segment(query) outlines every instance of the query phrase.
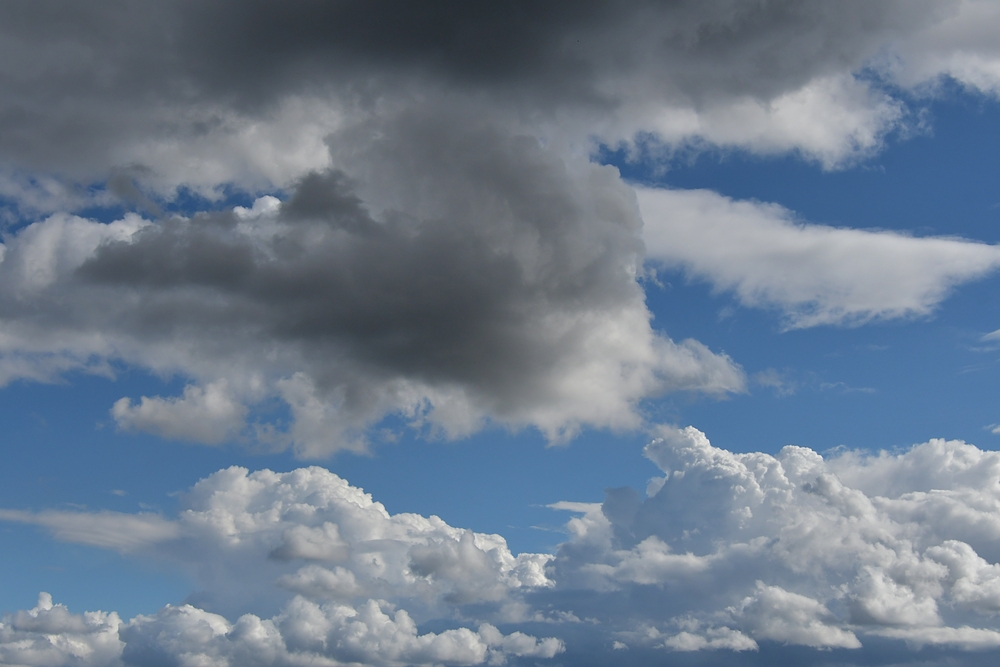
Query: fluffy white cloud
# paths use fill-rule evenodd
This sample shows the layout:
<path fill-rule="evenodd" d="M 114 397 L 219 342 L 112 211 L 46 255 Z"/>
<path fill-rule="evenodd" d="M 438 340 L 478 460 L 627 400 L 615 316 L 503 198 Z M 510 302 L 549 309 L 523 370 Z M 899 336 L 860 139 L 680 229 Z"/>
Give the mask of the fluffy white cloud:
<path fill-rule="evenodd" d="M 837 620 L 823 604 L 814 599 L 788 591 L 776 586 L 768 586 L 758 582 L 755 594 L 743 600 L 735 611 L 735 615 L 742 619 L 744 625 L 756 638 L 816 647 L 860 648 L 861 644 L 853 632 L 837 627 Z M 705 648 L 713 648 L 710 644 Z"/>
<path fill-rule="evenodd" d="M 823 647 L 860 648 L 866 635 L 905 639 L 912 644 L 939 644 L 968 648 L 998 647 L 996 619 L 999 564 L 1000 455 L 957 441 L 933 440 L 902 453 L 869 455 L 846 450 L 826 460 L 806 448 L 787 446 L 776 456 L 760 453 L 736 454 L 713 447 L 700 431 L 663 428 L 662 437 L 647 445 L 646 454 L 666 474 L 651 481 L 645 500 L 629 489 L 610 490 L 604 504 L 556 506 L 583 514 L 569 523 L 572 538 L 561 546 L 550 573 L 557 585 L 548 595 L 574 600 L 576 614 L 595 615 L 629 637 L 629 644 L 661 645 L 676 650 L 748 647 L 732 640 L 732 631 L 755 640 Z M 641 599 L 641 589 L 661 590 L 656 603 L 629 609 L 631 628 L 616 617 L 625 599 Z M 594 590 L 589 603 L 580 598 L 581 590 Z M 635 626 L 655 629 L 639 633 Z"/>
<path fill-rule="evenodd" d="M 807 448 L 787 446 L 774 456 L 757 452 L 738 454 L 713 447 L 699 430 L 665 428 L 644 452 L 664 473 L 650 482 L 645 499 L 632 489 L 610 489 L 604 503 L 557 503 L 553 508 L 578 514 L 567 523 L 569 537 L 554 554 L 512 554 L 502 537 L 451 527 L 436 517 L 389 513 L 369 496 L 321 467 L 280 473 L 229 468 L 204 479 L 182 496 L 183 507 L 175 520 L 151 515 L 5 512 L 0 518 L 46 526 L 60 539 L 102 546 L 186 568 L 202 586 L 184 606 L 166 607 L 154 616 L 135 618 L 120 629 L 125 663 L 146 664 L 152 655 L 195 656 L 209 664 L 265 664 L 298 664 L 305 657 L 388 665 L 414 663 L 475 664 L 507 658 L 548 657 L 596 641 L 627 646 L 638 662 L 663 651 L 750 651 L 784 645 L 865 652 L 878 639 L 959 650 L 1000 650 L 1000 455 L 957 441 L 933 440 L 902 452 L 869 454 L 843 450 L 825 459 Z M 465 628 L 421 633 L 417 624 L 450 619 Z M 36 627 L 4 620 L 24 633 Z M 65 632 L 85 627 L 74 620 Z"/>
<path fill-rule="evenodd" d="M 184 496 L 183 509 L 174 521 L 150 514 L 0 511 L 0 519 L 43 525 L 59 539 L 104 547 L 173 563 L 191 571 L 204 589 L 195 596 L 199 603 L 235 616 L 250 608 L 280 602 L 293 592 L 321 602 L 375 599 L 406 600 L 410 610 L 423 616 L 443 613 L 452 606 L 477 605 L 483 614 L 496 614 L 498 619 L 517 607 L 523 592 L 552 586 L 544 568 L 552 556 L 541 554 L 512 554 L 503 537 L 454 528 L 437 517 L 390 513 L 370 496 L 324 468 L 312 467 L 281 474 L 266 470 L 252 473 L 236 467 L 218 472 L 195 485 Z"/>
<path fill-rule="evenodd" d="M 108 667 L 119 664 L 118 658 L 123 650 L 118 631 L 123 623 L 116 613 L 92 612 L 73 614 L 63 605 L 54 605 L 50 594 L 40 593 L 37 605 L 33 609 L 3 616 L 0 620 L 0 664 L 13 666 L 30 665 L 34 667 Z"/>
<path fill-rule="evenodd" d="M 1000 267 L 1000 247 L 952 238 L 917 238 L 894 232 L 838 228 L 798 222 L 793 213 L 777 205 L 733 200 L 708 190 L 682 191 L 639 187 L 637 193 L 645 225 L 643 233 L 649 260 L 656 264 L 682 268 L 692 276 L 710 281 L 717 290 L 732 290 L 743 305 L 780 308 L 790 328 L 832 324 L 857 324 L 872 320 L 927 315 L 959 283 L 979 278 Z"/>
<path fill-rule="evenodd" d="M 125 665 L 148 665 L 167 655 L 186 665 L 326 665 L 359 664 L 386 667 L 409 665 L 479 665 L 489 660 L 491 664 L 503 663 L 508 656 L 550 658 L 564 650 L 561 642 L 552 638 L 541 640 L 519 633 L 504 636 L 493 626 L 484 623 L 477 632 L 466 628 L 421 634 L 405 610 L 395 610 L 387 603 L 370 600 L 356 608 L 338 604 L 321 605 L 296 596 L 278 616 L 264 620 L 251 614 L 243 615 L 232 625 L 223 617 L 189 606 L 167 607 L 151 617 L 138 616 L 120 631 L 125 644 L 122 656 Z"/>
<path fill-rule="evenodd" d="M 502 664 L 509 658 L 551 658 L 564 650 L 563 643 L 554 638 L 540 639 L 518 632 L 505 635 L 489 623 L 480 625 L 477 631 L 463 628 L 421 634 L 406 611 L 372 599 L 356 608 L 340 604 L 320 605 L 297 596 L 275 618 L 265 619 L 247 613 L 233 623 L 219 615 L 188 605 L 165 607 L 152 616 L 139 616 L 124 624 L 115 613 L 91 612 L 72 614 L 64 605 L 54 605 L 48 593 L 41 593 L 36 608 L 5 616 L 0 623 L 0 665 L 52 667 L 117 667 L 123 664 L 141 667 L 156 664 L 231 666 L 277 666 L 362 664 L 377 667 L 400 667 L 404 665 L 455 665 Z"/>
<path fill-rule="evenodd" d="M 123 625 L 117 615 L 92 612 L 77 617 L 43 594 L 37 609 L 16 614 L 0 623 L 0 664 L 82 665 L 154 664 L 161 659 L 183 664 L 240 665 L 363 664 L 375 665 L 503 663 L 508 657 L 549 658 L 564 650 L 560 639 L 542 639 L 517 631 L 506 635 L 489 623 L 480 623 L 477 631 L 462 627 L 437 633 L 418 633 L 416 620 L 470 615 L 505 620 L 524 615 L 523 593 L 552 586 L 544 571 L 551 555 L 511 553 L 502 537 L 453 528 L 436 517 L 390 513 L 367 494 L 321 467 L 282 473 L 229 468 L 199 482 L 184 497 L 184 508 L 172 522 L 159 516 L 110 513 L 1 511 L 0 519 L 42 525 L 62 540 L 108 548 L 188 569 L 205 588 L 191 597 L 198 605 L 167 606 L 153 616 L 140 616 Z M 270 619 L 247 611 L 281 605 L 282 611 Z M 230 614 L 235 623 L 205 607 Z M 409 611 L 395 605 L 404 601 Z"/>
<path fill-rule="evenodd" d="M 166 438 L 188 440 L 211 444 L 221 442 L 236 435 L 244 428 L 247 408 L 230 395 L 225 379 L 202 387 L 190 385 L 184 388 L 183 397 L 167 398 L 143 396 L 138 404 L 133 405 L 129 398 L 122 398 L 113 405 L 111 413 L 120 427 L 127 430 L 148 431 Z"/>

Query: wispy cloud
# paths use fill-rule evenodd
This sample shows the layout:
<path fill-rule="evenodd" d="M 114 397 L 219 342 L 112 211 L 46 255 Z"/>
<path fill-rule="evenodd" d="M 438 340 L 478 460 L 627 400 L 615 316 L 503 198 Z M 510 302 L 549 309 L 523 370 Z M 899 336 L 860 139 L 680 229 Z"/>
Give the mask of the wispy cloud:
<path fill-rule="evenodd" d="M 927 316 L 959 283 L 978 279 L 1000 268 L 1000 247 L 952 238 L 917 238 L 894 232 L 838 228 L 798 222 L 791 212 L 777 205 L 733 200 L 708 190 L 691 191 L 637 188 L 645 226 L 643 233 L 649 261 L 683 269 L 696 278 L 708 280 L 719 290 L 731 290 L 743 306 L 780 309 L 789 329 L 824 325 L 857 325 L 874 320 Z"/>

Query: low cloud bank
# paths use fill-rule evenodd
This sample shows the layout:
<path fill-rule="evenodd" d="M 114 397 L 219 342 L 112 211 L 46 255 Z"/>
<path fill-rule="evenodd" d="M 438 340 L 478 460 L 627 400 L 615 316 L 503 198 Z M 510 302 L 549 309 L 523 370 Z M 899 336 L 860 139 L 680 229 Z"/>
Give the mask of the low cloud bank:
<path fill-rule="evenodd" d="M 56 655 L 65 646 L 87 647 L 87 665 L 109 664 L 109 654 L 138 665 L 150 655 L 201 656 L 210 664 L 296 664 L 305 658 L 376 664 L 466 664 L 549 657 L 584 645 L 614 652 L 626 650 L 639 662 L 664 652 L 720 651 L 733 656 L 787 647 L 846 651 L 844 661 L 880 662 L 878 646 L 901 641 L 913 649 L 929 645 L 959 661 L 1000 648 L 1000 455 L 959 441 L 932 440 L 905 451 L 870 454 L 843 450 L 825 458 L 807 448 L 788 446 L 775 455 L 756 452 L 739 454 L 715 448 L 698 429 L 665 427 L 644 453 L 663 473 L 651 479 L 644 496 L 629 488 L 608 490 L 604 503 L 559 502 L 552 508 L 577 514 L 567 523 L 568 538 L 554 554 L 512 554 L 502 537 L 453 528 L 436 517 L 389 513 L 369 495 L 318 466 L 282 473 L 229 468 L 202 480 L 183 496 L 183 509 L 175 519 L 139 514 L 4 511 L 0 518 L 45 526 L 59 539 L 112 548 L 136 558 L 164 560 L 191 573 L 202 587 L 183 604 L 125 622 L 101 611 L 75 616 L 43 596 L 37 608 L 5 618 L 0 634 L 5 665 L 29 645 Z M 448 622 L 450 629 L 425 633 L 420 624 Z M 66 652 L 30 664 L 62 664 Z M 263 608 L 280 608 L 278 615 L 260 614 Z"/>

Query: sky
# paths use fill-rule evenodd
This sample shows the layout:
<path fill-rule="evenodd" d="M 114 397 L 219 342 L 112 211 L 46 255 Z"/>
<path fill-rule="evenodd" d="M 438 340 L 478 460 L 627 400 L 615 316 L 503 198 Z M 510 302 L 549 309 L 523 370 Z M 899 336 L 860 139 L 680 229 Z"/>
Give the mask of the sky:
<path fill-rule="evenodd" d="M 1000 657 L 1000 145 L 1000 5 L 986 1 L 431 2 L 33 2 L 0 5 L 0 666 L 91 667 L 370 665 L 980 665 Z"/>

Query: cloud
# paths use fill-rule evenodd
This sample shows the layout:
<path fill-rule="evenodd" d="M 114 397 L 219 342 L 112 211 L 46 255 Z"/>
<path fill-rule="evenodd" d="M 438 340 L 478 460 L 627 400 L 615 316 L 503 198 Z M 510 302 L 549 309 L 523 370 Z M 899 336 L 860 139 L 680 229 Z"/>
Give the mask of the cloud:
<path fill-rule="evenodd" d="M 705 143 L 767 153 L 792 151 L 833 168 L 878 149 L 885 135 L 906 121 L 906 103 L 858 71 L 867 70 L 911 91 L 947 75 L 992 93 L 995 51 L 991 38 L 997 18 L 988 3 L 903 2 L 857 3 L 834 9 L 821 2 L 749 4 L 728 2 L 632 3 L 567 2 L 481 7 L 452 2 L 403 9 L 383 3 L 309 3 L 292 7 L 218 0 L 206 3 L 166 2 L 124 13 L 110 2 L 93 2 L 68 11 L 45 2 L 3 9 L 0 22 L 4 54 L 0 68 L 0 113 L 5 120 L 0 152 L 16 183 L 23 172 L 58 178 L 65 193 L 36 188 L 25 209 L 55 210 L 43 200 L 73 202 L 73 191 L 125 171 L 141 175 L 142 186 L 169 198 L 182 186 L 216 197 L 228 183 L 253 191 L 286 187 L 304 174 L 330 166 L 324 140 L 363 118 L 433 97 L 502 118 L 504 126 L 586 143 L 595 135 L 610 145 L 652 132 L 669 146 Z"/>
<path fill-rule="evenodd" d="M 427 435 L 460 438 L 492 423 L 514 429 L 533 426 L 558 443 L 589 427 L 624 429 L 644 426 L 644 402 L 669 390 L 724 394 L 746 388 L 737 363 L 695 341 L 673 341 L 654 331 L 639 283 L 644 258 L 681 268 L 750 306 L 776 308 L 789 328 L 927 316 L 956 285 L 995 270 L 1000 253 L 988 244 L 802 224 L 785 209 L 704 192 L 639 190 L 639 201 L 614 169 L 589 163 L 596 145 L 671 151 L 707 148 L 796 155 L 832 170 L 871 156 L 947 78 L 992 97 L 998 92 L 997 9 L 987 2 L 600 3 L 440 4 L 161 2 L 124 11 L 114 2 L 66 5 L 41 1 L 0 6 L 0 176 L 5 241 L 0 248 L 0 385 L 22 378 L 49 382 L 72 370 L 109 375 L 122 363 L 185 381 L 182 396 L 125 397 L 110 407 L 120 428 L 212 444 L 237 439 L 314 458 L 366 446 L 367 429 L 392 414 Z M 279 473 L 228 468 L 194 486 L 177 516 L 3 510 L 0 519 L 44 526 L 58 538 L 164 561 L 190 572 L 201 588 L 184 603 L 123 624 L 113 612 L 73 615 L 44 596 L 35 609 L 5 617 L 0 628 L 0 661 L 16 664 L 296 663 L 453 664 L 545 659 L 576 642 L 654 651 L 764 651 L 781 644 L 863 653 L 877 640 L 965 649 L 996 649 L 1000 592 L 995 456 L 964 443 L 934 440 L 902 453 L 820 455 L 804 448 L 738 455 L 712 446 L 700 431 L 667 429 L 645 452 L 662 470 L 646 490 L 610 489 L 604 503 L 555 503 L 574 514 L 557 554 L 512 554 L 502 537 L 452 527 L 435 517 L 394 515 L 346 481 L 318 468 Z M 252 206 L 172 217 L 159 214 L 187 191 L 218 201 L 233 192 L 261 195 Z M 118 203 L 145 211 L 105 224 L 71 213 Z M 794 387 L 776 372 L 756 379 L 780 393 Z"/>
<path fill-rule="evenodd" d="M 111 413 L 121 429 L 151 432 L 168 439 L 192 440 L 203 443 L 218 443 L 231 438 L 244 428 L 247 409 L 228 394 L 226 382 L 222 380 L 202 388 L 190 385 L 185 388 L 182 397 L 165 399 L 158 397 L 151 398 L 143 396 L 138 404 L 132 405 L 130 398 L 119 399 L 112 407 Z"/>
<path fill-rule="evenodd" d="M 436 517 L 389 513 L 366 493 L 318 466 L 284 473 L 228 468 L 203 479 L 181 497 L 182 508 L 174 520 L 149 515 L 3 512 L 0 518 L 46 526 L 60 539 L 110 548 L 187 570 L 201 586 L 184 604 L 131 620 L 120 629 L 125 664 L 153 662 L 152 655 L 196 655 L 218 660 L 289 664 L 304 656 L 379 664 L 431 663 L 476 664 L 491 660 L 554 656 L 565 647 L 569 659 L 596 641 L 610 654 L 625 644 L 638 662 L 662 660 L 663 651 L 780 651 L 782 646 L 846 651 L 876 665 L 885 640 L 953 652 L 1000 650 L 1000 520 L 1000 455 L 959 441 L 932 440 L 904 451 L 867 454 L 844 449 L 825 458 L 804 447 L 786 446 L 776 455 L 754 452 L 738 454 L 714 447 L 698 429 L 663 427 L 644 453 L 663 473 L 650 482 L 645 499 L 631 489 L 609 489 L 604 503 L 557 502 L 552 508 L 573 513 L 556 554 L 512 554 L 502 537 L 451 527 Z M 68 619 L 55 634 L 83 633 L 82 622 Z M 33 633 L 36 626 L 4 620 L 5 627 Z M 417 629 L 435 620 L 434 633 Z"/>
<path fill-rule="evenodd" d="M 633 194 L 615 171 L 588 162 L 598 145 L 671 151 L 714 146 L 765 154 L 792 153 L 835 169 L 877 151 L 889 133 L 907 124 L 914 98 L 949 74 L 991 95 L 993 85 L 954 58 L 992 64 L 988 5 L 923 2 L 858 3 L 832 9 L 825 3 L 573 3 L 483 8 L 454 3 L 400 9 L 353 2 L 276 7 L 218 2 L 166 2 L 124 13 L 105 1 L 55 10 L 45 2 L 0 9 L 0 194 L 9 198 L 0 297 L 0 380 L 51 380 L 73 369 L 112 375 L 116 362 L 180 378 L 188 385 L 183 396 L 124 397 L 112 411 L 121 428 L 211 444 L 238 439 L 312 458 L 365 447 L 368 428 L 391 414 L 428 433 L 459 439 L 492 422 L 513 429 L 533 426 L 558 443 L 589 427 L 625 429 L 643 425 L 643 401 L 669 391 L 742 392 L 746 380 L 733 360 L 694 341 L 672 341 L 653 331 L 638 283 L 644 248 Z M 927 315 L 952 287 L 994 269 L 997 252 L 984 244 L 793 224 L 786 211 L 697 192 L 641 192 L 645 208 L 670 205 L 671 213 L 644 210 L 649 257 L 683 267 L 751 305 L 781 308 L 792 327 Z M 121 202 L 155 216 L 186 191 L 218 201 L 231 192 L 263 194 L 252 207 L 148 221 L 132 213 L 107 226 L 68 213 Z M 279 401 L 281 419 L 255 411 Z"/>
<path fill-rule="evenodd" d="M 938 9 L 938 17 L 896 44 L 896 58 L 883 58 L 881 66 L 890 76 L 903 85 L 933 94 L 942 81 L 949 78 L 972 90 L 995 96 L 1000 90 L 1000 51 L 991 28 L 1000 18 L 996 5 L 986 0 L 962 0 L 954 3 L 942 3 Z"/>
<path fill-rule="evenodd" d="M 826 459 L 806 448 L 787 446 L 776 456 L 760 453 L 735 454 L 713 447 L 699 430 L 664 428 L 661 437 L 646 446 L 646 454 L 665 474 L 650 483 L 645 500 L 630 489 L 611 489 L 603 504 L 562 504 L 556 507 L 582 514 L 568 524 L 570 539 L 561 545 L 549 572 L 556 585 L 544 594 L 550 599 L 573 601 L 575 614 L 595 617 L 634 646 L 663 646 L 672 650 L 747 649 L 762 641 L 818 647 L 862 649 L 867 637 L 893 637 L 917 645 L 935 644 L 972 649 L 997 648 L 996 605 L 1000 571 L 995 510 L 1000 503 L 1000 457 L 960 441 L 933 440 L 899 453 L 864 454 L 846 450 Z"/>
<path fill-rule="evenodd" d="M 50 510 L 40 512 L 0 509 L 0 520 L 18 522 L 42 526 L 50 530 L 57 539 L 113 549 L 127 553 L 148 548 L 159 543 L 175 539 L 178 535 L 178 528 L 175 524 L 156 514 L 131 514 L 105 511 L 97 513 L 73 512 Z"/>
<path fill-rule="evenodd" d="M 122 622 L 117 613 L 93 612 L 73 614 L 63 605 L 54 605 L 49 593 L 40 593 L 37 604 L 33 609 L 3 616 L 0 620 L 0 665 L 32 665 L 40 667 L 55 667 L 65 665 L 84 667 L 102 667 L 116 664 L 122 649 L 119 633 Z"/>
<path fill-rule="evenodd" d="M 649 261 L 686 270 L 691 276 L 710 281 L 717 290 L 732 290 L 743 306 L 780 308 L 789 328 L 858 324 L 873 320 L 929 315 L 955 285 L 982 277 L 1000 267 L 1000 247 L 958 239 L 933 237 L 917 238 L 894 232 L 838 228 L 797 222 L 791 212 L 777 205 L 733 200 L 708 190 L 682 191 L 639 187 L 637 193 L 645 225 L 643 233 Z"/>
<path fill-rule="evenodd" d="M 823 604 L 811 598 L 793 593 L 776 586 L 767 586 L 759 582 L 754 595 L 743 600 L 735 613 L 744 619 L 744 624 L 756 638 L 815 647 L 830 648 L 834 647 L 856 649 L 862 646 L 853 632 L 836 627 L 836 619 Z"/>
<path fill-rule="evenodd" d="M 228 664 L 272 665 L 358 663 L 376 665 L 501 663 L 508 658 L 550 658 L 564 650 L 557 638 L 540 639 L 520 631 L 505 634 L 485 618 L 509 619 L 521 609 L 524 591 L 552 586 L 543 571 L 550 555 L 511 553 L 502 537 L 453 528 L 438 518 L 406 514 L 391 515 L 368 495 L 323 468 L 310 468 L 284 473 L 229 468 L 201 481 L 184 495 L 177 519 L 116 513 L 0 512 L 0 519 L 36 524 L 49 529 L 57 539 L 108 548 L 188 569 L 205 589 L 190 596 L 197 603 L 165 607 L 152 616 L 139 616 L 122 625 L 117 616 L 91 612 L 77 617 L 43 594 L 37 609 L 5 618 L 0 625 L 0 657 L 13 656 L 30 644 L 46 648 L 34 658 L 12 658 L 4 664 L 64 665 L 72 658 L 82 665 L 151 664 L 166 660 Z M 481 619 L 475 631 L 464 627 L 437 632 L 418 632 L 417 621 L 449 617 L 458 608 Z M 268 618 L 253 611 L 277 605 L 279 614 Z M 99 640 L 107 646 L 99 655 L 86 646 Z M 237 620 L 232 624 L 219 610 Z"/>
<path fill-rule="evenodd" d="M 120 634 L 125 642 L 122 658 L 125 665 L 146 665 L 168 656 L 199 664 L 277 665 L 318 664 L 360 664 L 390 667 L 409 665 L 470 665 L 503 663 L 507 657 L 551 658 L 563 650 L 562 643 L 552 638 L 541 640 L 517 632 L 506 636 L 489 624 L 482 625 L 477 632 L 463 628 L 420 634 L 406 610 L 393 610 L 390 605 L 371 600 L 357 608 L 334 604 L 320 605 L 296 596 L 276 618 L 264 620 L 248 613 L 232 624 L 222 617 L 190 606 L 166 607 L 152 617 L 139 616 L 122 629 Z"/>
<path fill-rule="evenodd" d="M 0 623 L 0 664 L 9 665 L 104 667 L 163 664 L 259 665 L 358 664 L 386 667 L 409 665 L 457 665 L 502 664 L 509 658 L 552 658 L 565 649 L 557 638 L 540 639 L 518 632 L 505 635 L 489 623 L 480 625 L 478 631 L 462 628 L 420 634 L 406 610 L 396 610 L 388 603 L 371 600 L 357 608 L 335 604 L 320 605 L 296 596 L 277 616 L 266 620 L 247 613 L 232 624 L 223 617 L 189 605 L 165 607 L 152 616 L 138 616 L 124 624 L 115 613 L 91 612 L 72 614 L 64 605 L 54 605 L 48 593 L 41 593 L 36 608 L 5 616 Z"/>
<path fill-rule="evenodd" d="M 375 126 L 384 139 L 350 144 L 352 174 L 332 169 L 302 178 L 286 202 L 265 196 L 249 209 L 148 222 L 133 215 L 108 225 L 70 216 L 52 216 L 8 237 L 0 267 L 0 319 L 5 334 L 0 343 L 8 377 L 46 378 L 66 368 L 119 361 L 192 380 L 181 397 L 122 398 L 111 410 L 121 428 L 213 444 L 245 434 L 275 448 L 293 445 L 300 456 L 320 457 L 342 448 L 362 449 L 367 426 L 393 413 L 434 434 L 463 438 L 491 421 L 512 428 L 535 426 L 554 442 L 568 439 L 585 427 L 635 428 L 641 424 L 640 402 L 665 392 L 683 390 L 720 394 L 744 389 L 743 373 L 729 358 L 693 341 L 674 342 L 654 331 L 637 278 L 642 251 L 635 197 L 613 168 L 565 160 L 530 137 L 507 137 L 486 126 L 461 134 L 443 119 L 406 115 Z M 274 421 L 246 425 L 249 406 L 279 397 L 293 417 L 287 428 Z"/>
<path fill-rule="evenodd" d="M 800 383 L 796 380 L 790 378 L 788 372 L 782 372 L 772 368 L 768 368 L 755 374 L 752 377 L 753 382 L 763 387 L 770 388 L 778 397 L 785 397 L 793 395 L 800 389 Z"/>
<path fill-rule="evenodd" d="M 235 466 L 204 478 L 182 496 L 182 508 L 175 520 L 149 514 L 0 511 L 0 519 L 45 526 L 57 539 L 104 547 L 185 568 L 203 588 L 193 598 L 199 605 L 237 617 L 249 609 L 274 607 L 287 600 L 291 591 L 321 603 L 387 599 L 406 602 L 410 611 L 424 617 L 452 608 L 472 606 L 490 618 L 500 618 L 519 605 L 525 591 L 552 586 L 544 570 L 551 556 L 543 554 L 512 554 L 502 537 L 451 527 L 439 518 L 405 514 L 390 515 L 380 503 L 331 472 L 315 466 L 281 474 L 266 470 L 251 473 Z"/>

